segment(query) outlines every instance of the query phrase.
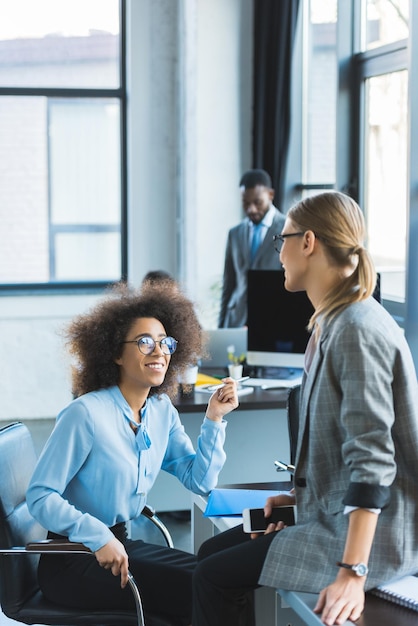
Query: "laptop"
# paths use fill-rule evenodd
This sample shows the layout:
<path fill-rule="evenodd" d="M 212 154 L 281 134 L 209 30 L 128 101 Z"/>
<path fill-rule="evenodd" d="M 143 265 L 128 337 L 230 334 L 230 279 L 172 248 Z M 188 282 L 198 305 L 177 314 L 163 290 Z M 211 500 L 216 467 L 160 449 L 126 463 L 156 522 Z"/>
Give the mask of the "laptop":
<path fill-rule="evenodd" d="M 206 344 L 206 350 L 208 357 L 201 360 L 201 369 L 208 368 L 224 368 L 228 365 L 227 348 L 232 345 L 235 347 L 235 355 L 239 356 L 247 353 L 247 328 L 221 328 L 205 331 L 208 340 Z"/>

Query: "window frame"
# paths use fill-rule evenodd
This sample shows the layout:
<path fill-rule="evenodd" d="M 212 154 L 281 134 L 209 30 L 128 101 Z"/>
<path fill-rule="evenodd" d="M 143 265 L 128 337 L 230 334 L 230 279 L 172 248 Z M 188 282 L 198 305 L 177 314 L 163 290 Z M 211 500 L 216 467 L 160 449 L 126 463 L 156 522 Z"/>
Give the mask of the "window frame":
<path fill-rule="evenodd" d="M 119 280 L 55 281 L 35 283 L 0 283 L 0 296 L 17 295 L 28 295 L 32 293 L 61 294 L 102 292 L 108 286 L 127 278 L 128 266 L 127 241 L 127 115 L 126 40 L 126 0 L 119 0 L 119 17 L 120 23 L 119 46 L 119 64 L 120 86 L 115 88 L 101 88 L 25 87 L 6 87 L 0 86 L 0 97 L 43 97 L 47 99 L 51 98 L 80 99 L 100 99 L 111 98 L 119 101 L 120 105 L 120 158 L 121 210 L 120 243 L 121 275 Z M 51 240 L 56 229 L 49 220 L 48 234 L 48 243 L 50 256 L 54 255 L 55 249 Z M 84 225 L 73 225 L 74 233 L 78 230 L 86 231 Z M 104 225 L 98 225 L 96 232 L 108 231 L 108 227 Z M 51 267 L 51 258 L 48 263 Z"/>
<path fill-rule="evenodd" d="M 306 0 L 300 13 L 293 62 L 292 111 L 294 120 L 300 120 L 300 125 L 293 123 L 286 186 L 286 205 L 290 206 L 306 193 L 335 188 L 349 194 L 363 207 L 365 181 L 364 176 L 363 146 L 365 134 L 364 117 L 364 98 L 365 80 L 372 76 L 407 69 L 410 95 L 409 114 L 409 127 L 418 125 L 418 113 L 411 103 L 411 97 L 416 99 L 418 91 L 418 76 L 414 78 L 413 65 L 418 62 L 413 55 L 413 50 L 418 48 L 414 41 L 414 32 L 418 32 L 418 6 L 415 11 L 411 0 L 410 11 L 409 38 L 386 44 L 379 47 L 361 51 L 362 27 L 362 0 L 338 0 L 337 37 L 337 62 L 338 66 L 336 144 L 337 151 L 335 184 L 305 184 L 303 180 L 302 159 L 302 103 L 305 96 L 305 86 L 302 78 L 304 33 L 309 18 Z M 406 279 L 405 303 L 385 298 L 383 304 L 401 327 L 408 328 L 410 303 L 418 300 L 418 294 L 411 293 L 413 270 L 411 264 L 414 253 L 411 244 L 411 223 L 416 221 L 416 216 L 412 212 L 418 204 L 414 192 L 418 187 L 418 181 L 412 165 L 417 154 L 418 146 L 414 148 L 409 129 L 409 196 L 408 217 L 410 224 L 405 261 Z M 418 310 L 418 303 L 413 310 Z"/>
<path fill-rule="evenodd" d="M 353 172 L 350 178 L 352 182 L 352 191 L 354 196 L 358 201 L 361 207 L 365 207 L 366 176 L 364 159 L 366 135 L 365 108 L 366 81 L 371 78 L 404 70 L 408 70 L 408 82 L 410 78 L 409 57 L 409 39 L 404 39 L 367 50 L 359 52 L 361 37 L 361 0 L 357 0 L 352 23 L 354 48 L 351 60 L 352 69 L 351 73 L 353 89 L 352 90 L 351 115 L 353 131 Z M 401 327 L 405 327 L 406 309 L 406 302 L 409 294 L 406 289 L 404 302 L 385 297 L 382 301 L 384 306 Z M 405 267 L 407 273 L 408 261 L 408 250 L 406 250 Z M 409 211 L 409 205 L 405 209 Z"/>

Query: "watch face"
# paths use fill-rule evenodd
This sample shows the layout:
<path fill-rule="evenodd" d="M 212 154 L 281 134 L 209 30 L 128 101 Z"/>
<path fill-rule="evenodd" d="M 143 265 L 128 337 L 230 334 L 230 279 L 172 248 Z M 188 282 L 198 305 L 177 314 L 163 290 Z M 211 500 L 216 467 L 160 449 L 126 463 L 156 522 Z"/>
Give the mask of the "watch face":
<path fill-rule="evenodd" d="M 360 563 L 353 567 L 353 568 L 357 575 L 360 576 L 366 576 L 368 572 L 368 568 L 364 563 Z"/>

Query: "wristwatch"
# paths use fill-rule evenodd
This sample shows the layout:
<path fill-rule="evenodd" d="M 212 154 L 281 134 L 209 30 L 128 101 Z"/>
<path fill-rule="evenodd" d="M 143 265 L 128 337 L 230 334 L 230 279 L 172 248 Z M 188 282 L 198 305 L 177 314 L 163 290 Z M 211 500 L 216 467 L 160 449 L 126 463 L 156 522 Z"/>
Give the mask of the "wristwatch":
<path fill-rule="evenodd" d="M 356 575 L 360 577 L 367 576 L 369 570 L 367 565 L 363 563 L 354 564 L 354 565 L 349 564 L 341 562 L 336 562 L 337 566 L 345 568 L 354 571 Z"/>

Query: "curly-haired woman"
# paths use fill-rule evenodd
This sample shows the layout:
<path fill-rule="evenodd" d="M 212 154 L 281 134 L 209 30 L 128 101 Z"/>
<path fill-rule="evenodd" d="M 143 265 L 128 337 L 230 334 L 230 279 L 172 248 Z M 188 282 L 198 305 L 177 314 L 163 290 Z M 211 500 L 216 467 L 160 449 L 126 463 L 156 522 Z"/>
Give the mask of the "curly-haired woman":
<path fill-rule="evenodd" d="M 42 591 L 53 602 L 84 608 L 120 608 L 133 606 L 132 594 L 126 587 L 128 568 L 140 583 L 145 613 L 170 614 L 174 624 L 191 624 L 191 579 L 196 560 L 192 554 L 127 539 L 125 523 L 139 515 L 146 502 L 147 495 L 161 468 L 178 477 L 184 486 L 194 492 L 205 494 L 215 487 L 218 475 L 224 463 L 225 415 L 238 406 L 236 383 L 231 379 L 225 379 L 225 386 L 210 397 L 196 451 L 185 431 L 171 400 L 177 389 L 177 377 L 201 352 L 201 329 L 191 301 L 169 283 L 160 280 L 156 286 L 148 282 L 137 292 L 122 284 L 114 289 L 91 311 L 74 319 L 66 331 L 70 353 L 75 357 L 73 372 L 73 391 L 76 397 L 59 415 L 54 429 L 41 454 L 27 493 L 31 513 L 49 532 L 50 538 L 65 537 L 84 544 L 95 553 L 96 559 L 86 559 L 82 556 L 45 556 L 41 558 L 38 572 Z"/>

